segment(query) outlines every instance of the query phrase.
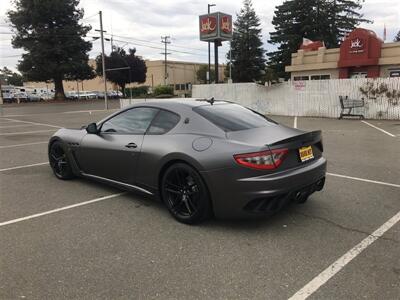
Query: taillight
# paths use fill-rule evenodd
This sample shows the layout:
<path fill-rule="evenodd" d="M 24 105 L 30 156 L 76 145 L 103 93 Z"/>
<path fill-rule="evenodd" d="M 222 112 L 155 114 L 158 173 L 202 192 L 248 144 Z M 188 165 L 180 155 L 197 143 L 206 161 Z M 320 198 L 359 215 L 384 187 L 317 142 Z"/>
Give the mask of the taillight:
<path fill-rule="evenodd" d="M 258 152 L 233 155 L 236 162 L 244 166 L 256 169 L 275 169 L 279 167 L 283 161 L 285 157 L 288 152 L 288 149 L 277 149 L 273 150 L 269 150 Z"/>

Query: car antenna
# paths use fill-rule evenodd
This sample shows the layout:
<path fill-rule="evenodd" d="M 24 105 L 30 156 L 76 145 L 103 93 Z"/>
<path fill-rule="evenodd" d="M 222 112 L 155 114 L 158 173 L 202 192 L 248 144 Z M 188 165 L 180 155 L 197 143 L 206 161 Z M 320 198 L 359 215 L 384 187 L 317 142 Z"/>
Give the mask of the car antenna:
<path fill-rule="evenodd" d="M 214 102 L 215 102 L 214 97 L 212 97 L 208 100 L 206 101 L 209 102 L 212 106 Z"/>

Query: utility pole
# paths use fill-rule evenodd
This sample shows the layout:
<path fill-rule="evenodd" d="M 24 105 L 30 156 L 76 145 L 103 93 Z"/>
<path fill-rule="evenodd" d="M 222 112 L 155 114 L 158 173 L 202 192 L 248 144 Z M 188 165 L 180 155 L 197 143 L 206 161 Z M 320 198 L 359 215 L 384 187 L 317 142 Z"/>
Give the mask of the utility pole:
<path fill-rule="evenodd" d="M 103 33 L 107 31 L 104 31 L 103 28 L 102 15 L 102 11 L 99 11 L 100 26 L 100 30 L 94 30 L 96 31 L 100 31 L 101 39 L 102 57 L 102 68 L 103 72 L 104 88 L 104 95 L 105 105 L 105 109 L 108 110 L 108 109 L 107 87 L 106 70 L 105 63 L 104 42 L 104 38 Z"/>
<path fill-rule="evenodd" d="M 169 40 L 170 38 L 170 36 L 161 36 L 161 41 L 164 45 L 164 52 L 160 54 L 164 54 L 164 68 L 165 66 L 164 75 L 164 85 L 167 85 L 168 72 L 167 67 L 167 55 L 172 54 L 167 52 L 167 45 L 171 43 Z"/>
<path fill-rule="evenodd" d="M 211 42 L 209 40 L 208 43 L 208 73 L 207 80 L 209 85 L 211 82 L 211 63 L 210 50 L 210 46 Z M 216 6 L 216 4 L 208 4 L 208 16 L 210 13 L 210 7 Z"/>

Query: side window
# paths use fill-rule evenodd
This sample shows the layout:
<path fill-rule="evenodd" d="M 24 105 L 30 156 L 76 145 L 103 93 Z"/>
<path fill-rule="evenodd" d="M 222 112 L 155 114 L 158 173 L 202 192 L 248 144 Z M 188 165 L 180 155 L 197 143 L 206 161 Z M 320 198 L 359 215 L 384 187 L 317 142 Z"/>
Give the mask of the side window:
<path fill-rule="evenodd" d="M 143 107 L 137 107 L 139 108 L 134 108 L 119 114 L 103 123 L 101 128 L 101 132 L 108 133 L 115 133 L 128 134 L 126 133 L 135 134 L 144 134 L 156 114 L 159 110 L 155 108 Z"/>
<path fill-rule="evenodd" d="M 148 131 L 149 134 L 163 134 L 169 131 L 176 126 L 177 123 L 179 122 L 180 118 L 177 114 L 173 113 L 163 110 L 161 110 L 157 116 L 156 116 L 151 125 Z"/>

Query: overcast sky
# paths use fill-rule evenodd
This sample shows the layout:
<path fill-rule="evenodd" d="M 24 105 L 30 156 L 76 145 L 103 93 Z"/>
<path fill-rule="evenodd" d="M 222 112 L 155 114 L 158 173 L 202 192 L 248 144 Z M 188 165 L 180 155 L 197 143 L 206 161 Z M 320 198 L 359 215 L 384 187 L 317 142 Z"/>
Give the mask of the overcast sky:
<path fill-rule="evenodd" d="M 80 6 L 86 11 L 83 23 L 92 25 L 93 29 L 89 34 L 88 40 L 99 35 L 93 30 L 99 28 L 98 11 L 102 9 L 104 28 L 107 32 L 107 38 L 111 32 L 114 36 L 114 44 L 125 48 L 136 47 L 137 54 L 149 59 L 162 59 L 160 37 L 166 35 L 171 36 L 170 53 L 169 59 L 186 61 L 207 62 L 207 43 L 199 41 L 198 32 L 198 15 L 207 13 L 207 3 L 215 3 L 217 7 L 212 7 L 212 11 L 221 11 L 235 16 L 242 6 L 242 0 L 215 0 L 211 2 L 195 0 L 190 1 L 172 0 L 153 1 L 147 0 L 80 0 Z M 382 38 L 385 23 L 387 30 L 387 41 L 392 41 L 394 37 L 400 28 L 400 0 L 366 0 L 362 10 L 366 18 L 373 20 L 374 24 L 361 24 L 366 28 L 374 30 Z M 13 8 L 11 0 L 1 0 L 0 15 L 0 67 L 5 66 L 15 70 L 22 50 L 11 48 L 11 30 L 7 23 L 6 12 Z M 274 12 L 275 6 L 281 4 L 284 0 L 253 0 L 254 7 L 261 21 L 264 46 L 268 51 L 274 47 L 268 44 L 269 32 L 274 30 L 271 22 Z M 93 44 L 93 49 L 89 55 L 94 58 L 100 51 L 100 43 L 97 39 Z M 220 49 L 220 63 L 225 62 L 225 54 L 229 47 L 226 41 Z M 106 51 L 110 52 L 111 47 L 110 42 L 106 41 Z"/>

